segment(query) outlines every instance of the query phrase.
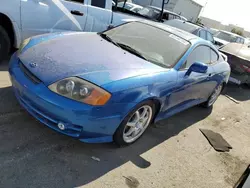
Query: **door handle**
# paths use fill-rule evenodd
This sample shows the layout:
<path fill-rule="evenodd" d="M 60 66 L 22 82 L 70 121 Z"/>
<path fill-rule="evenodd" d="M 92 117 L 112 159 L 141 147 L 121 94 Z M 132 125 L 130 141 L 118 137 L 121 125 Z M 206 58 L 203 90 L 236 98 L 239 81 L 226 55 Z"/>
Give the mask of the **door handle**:
<path fill-rule="evenodd" d="M 71 14 L 79 16 L 83 16 L 84 14 L 84 13 L 77 10 L 71 10 Z"/>

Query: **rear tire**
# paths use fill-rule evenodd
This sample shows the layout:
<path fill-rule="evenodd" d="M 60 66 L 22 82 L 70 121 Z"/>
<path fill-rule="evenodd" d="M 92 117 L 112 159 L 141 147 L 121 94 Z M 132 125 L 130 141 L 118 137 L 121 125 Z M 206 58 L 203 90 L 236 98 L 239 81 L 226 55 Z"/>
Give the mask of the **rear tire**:
<path fill-rule="evenodd" d="M 6 31 L 1 25 L 0 28 L 0 64 L 3 60 L 7 59 L 8 56 L 10 51 L 11 44 L 10 39 L 7 32 Z"/>
<path fill-rule="evenodd" d="M 216 101 L 220 95 L 223 89 L 223 84 L 220 84 L 220 85 L 216 87 L 212 94 L 206 102 L 201 105 L 201 106 L 205 108 L 209 108 L 213 106 L 213 105 Z"/>
<path fill-rule="evenodd" d="M 115 143 L 120 146 L 124 146 L 129 145 L 133 143 L 142 137 L 147 128 L 151 123 L 154 117 L 156 111 L 155 110 L 155 104 L 151 101 L 146 101 L 136 106 L 134 110 L 130 112 L 122 122 L 116 131 L 113 137 Z M 146 114 L 143 115 L 144 109 Z M 129 134 L 130 132 L 131 130 L 131 134 Z"/>

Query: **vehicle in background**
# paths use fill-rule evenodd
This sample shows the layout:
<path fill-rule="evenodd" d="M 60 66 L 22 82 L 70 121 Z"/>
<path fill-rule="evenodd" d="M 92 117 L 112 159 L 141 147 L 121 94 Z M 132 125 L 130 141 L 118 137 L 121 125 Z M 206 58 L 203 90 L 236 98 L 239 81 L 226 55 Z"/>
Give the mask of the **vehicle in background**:
<path fill-rule="evenodd" d="M 250 45 L 250 38 L 246 38 L 245 40 L 245 44 Z"/>
<path fill-rule="evenodd" d="M 214 104 L 229 79 L 230 68 L 220 55 L 217 50 L 211 43 L 191 34 L 173 28 L 163 24 L 145 20 L 140 22 L 130 22 L 100 33 L 69 32 L 61 34 L 51 34 L 33 37 L 24 43 L 17 53 L 11 57 L 9 71 L 14 91 L 19 102 L 30 114 L 52 129 L 85 142 L 94 143 L 115 141 L 119 145 L 126 145 L 131 144 L 141 137 L 150 124 L 169 117 L 188 108 L 200 104 L 204 107 L 209 108 Z"/>
<path fill-rule="evenodd" d="M 113 27 L 133 20 L 150 19 L 150 17 L 142 15 L 124 8 L 117 7 L 118 0 L 45 0 L 2 0 L 0 8 L 0 62 L 7 57 L 12 47 L 18 48 L 23 40 L 32 36 L 48 33 L 67 31 L 100 32 Z M 163 13 L 165 17 L 173 18 L 178 15 Z M 157 9 L 157 13 L 161 12 L 161 9 Z M 164 5 L 164 0 L 161 1 Z M 157 19 L 159 19 L 159 13 Z"/>
<path fill-rule="evenodd" d="M 250 46 L 245 44 L 233 43 L 229 43 L 218 50 L 228 56 L 228 62 L 231 68 L 231 76 L 230 81 L 240 85 L 241 84 L 246 84 L 250 86 Z"/>
<path fill-rule="evenodd" d="M 213 36 L 207 28 L 194 24 L 190 22 L 183 21 L 181 20 L 176 19 L 172 20 L 169 20 L 164 22 L 164 24 L 180 29 L 193 34 L 200 37 L 201 38 L 205 40 L 210 41 L 213 45 L 215 42 Z"/>
<path fill-rule="evenodd" d="M 220 30 L 213 28 L 209 28 L 207 29 L 211 32 L 210 33 L 214 35 L 215 34 Z"/>
<path fill-rule="evenodd" d="M 186 21 L 188 21 L 187 18 L 183 17 L 185 16 L 180 16 L 181 20 Z"/>
<path fill-rule="evenodd" d="M 218 47 L 218 48 L 229 43 L 239 43 L 244 44 L 245 42 L 245 38 L 236 34 L 226 31 L 223 31 L 222 30 L 218 31 L 218 32 L 214 34 L 215 43 Z"/>
<path fill-rule="evenodd" d="M 180 20 L 184 18 L 181 18 L 181 16 L 173 12 L 166 10 L 163 11 L 163 15 L 162 12 L 162 10 L 160 8 L 152 6 L 148 6 L 146 7 L 145 7 L 139 11 L 138 10 L 138 14 L 139 14 L 149 19 L 154 21 L 163 22 L 169 20 L 176 19 L 180 19 Z"/>
<path fill-rule="evenodd" d="M 121 8 L 125 7 L 124 8 L 128 10 L 136 13 L 142 9 L 143 7 L 139 5 L 132 3 L 128 2 L 127 1 L 125 5 L 124 2 L 119 2 L 117 5 L 117 7 Z"/>

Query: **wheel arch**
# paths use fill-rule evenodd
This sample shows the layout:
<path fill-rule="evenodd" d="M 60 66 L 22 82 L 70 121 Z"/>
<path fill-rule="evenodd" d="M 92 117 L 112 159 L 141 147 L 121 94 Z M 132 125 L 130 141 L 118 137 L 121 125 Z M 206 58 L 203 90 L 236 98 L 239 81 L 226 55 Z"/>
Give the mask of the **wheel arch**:
<path fill-rule="evenodd" d="M 130 112 L 134 110 L 141 104 L 148 101 L 152 101 L 153 102 L 155 106 L 155 110 L 154 117 L 152 119 L 152 123 L 154 123 L 156 118 L 156 117 L 160 111 L 161 107 L 161 105 L 162 105 L 160 100 L 156 97 L 150 97 L 146 98 L 136 103 L 136 105 L 135 105 L 129 110 L 124 115 L 121 121 L 122 122 L 124 121 L 127 116 L 128 116 Z"/>
<path fill-rule="evenodd" d="M 11 47 L 18 47 L 20 43 L 20 32 L 18 26 L 14 23 L 10 17 L 3 13 L 0 13 L 0 24 L 6 31 L 10 39 L 11 43 Z"/>

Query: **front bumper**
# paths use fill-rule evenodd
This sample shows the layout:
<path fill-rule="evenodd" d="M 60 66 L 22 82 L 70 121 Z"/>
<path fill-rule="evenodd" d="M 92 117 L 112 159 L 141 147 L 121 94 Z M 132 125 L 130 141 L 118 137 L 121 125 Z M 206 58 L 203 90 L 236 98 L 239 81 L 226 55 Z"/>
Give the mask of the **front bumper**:
<path fill-rule="evenodd" d="M 41 122 L 50 128 L 61 133 L 78 139 L 84 142 L 92 143 L 109 142 L 113 142 L 113 134 L 120 124 L 126 113 L 129 104 L 107 104 L 103 106 L 97 107 L 80 103 L 63 97 L 56 94 L 49 90 L 42 82 L 37 84 L 31 81 L 22 71 L 19 66 L 19 60 L 14 53 L 11 59 L 9 71 L 11 80 L 16 97 L 21 105 L 33 116 Z M 63 123 L 67 129 L 61 130 L 57 127 L 58 123 Z"/>

